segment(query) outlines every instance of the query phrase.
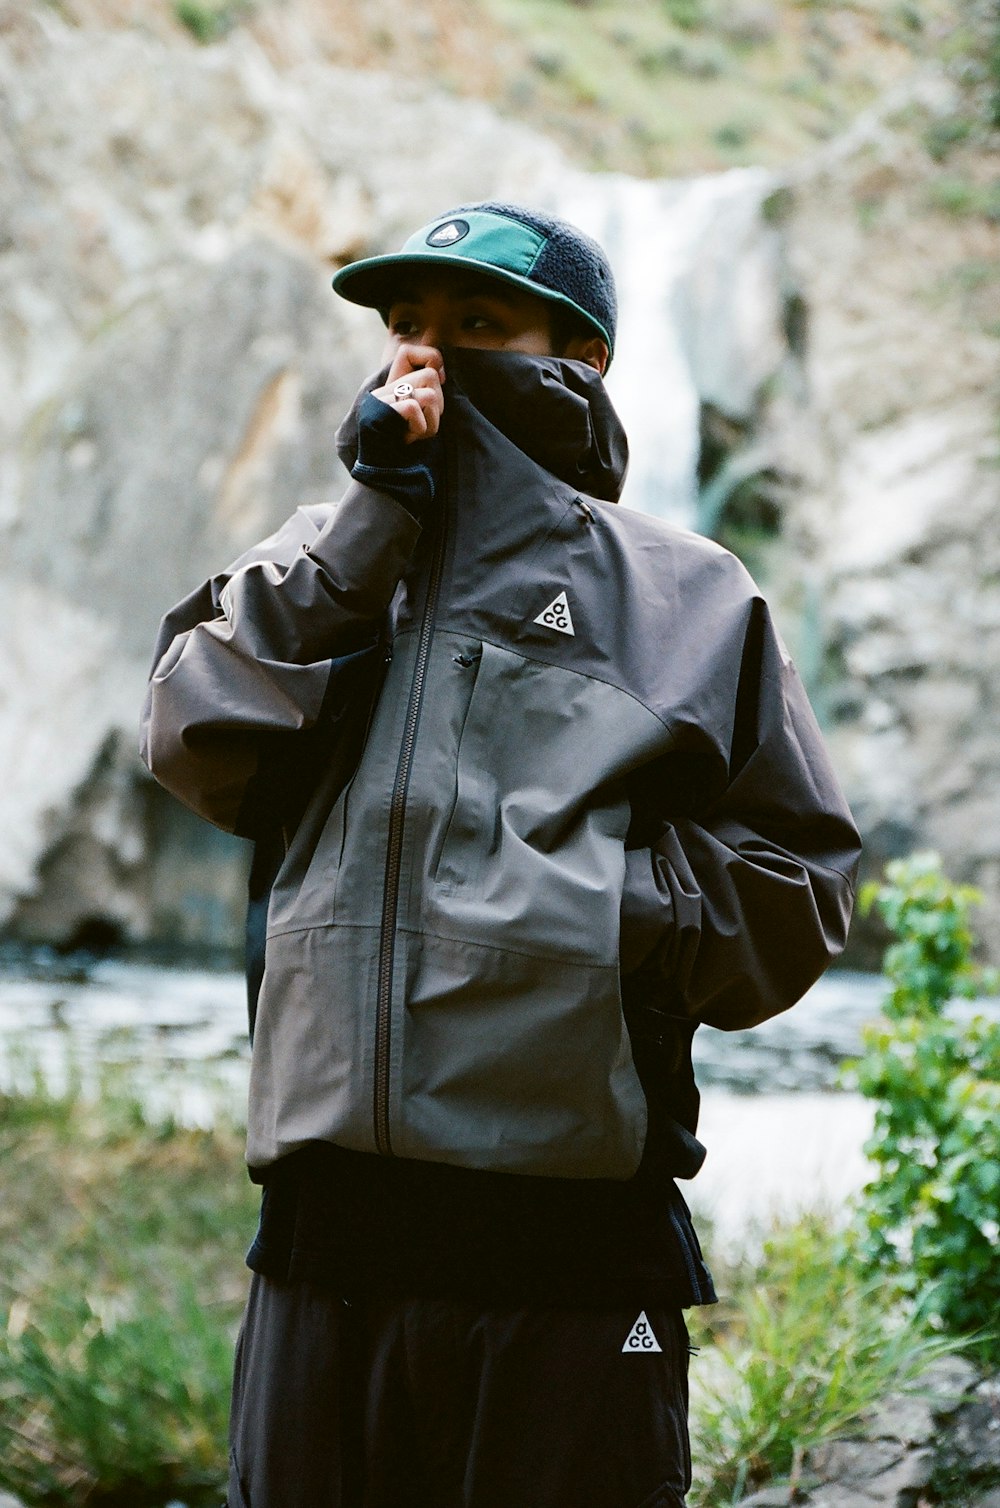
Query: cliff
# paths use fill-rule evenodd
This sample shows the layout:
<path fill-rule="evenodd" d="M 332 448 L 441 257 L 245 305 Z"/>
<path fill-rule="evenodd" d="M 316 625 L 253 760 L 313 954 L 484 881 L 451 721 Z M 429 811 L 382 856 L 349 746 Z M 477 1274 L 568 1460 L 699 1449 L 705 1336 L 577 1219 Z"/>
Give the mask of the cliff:
<path fill-rule="evenodd" d="M 967 90 L 944 63 L 880 42 L 864 108 L 842 129 L 792 134 L 787 159 L 761 138 L 769 169 L 653 183 L 592 172 L 591 104 L 580 105 L 579 155 L 469 95 L 494 92 L 521 42 L 490 11 L 438 1 L 378 40 L 389 11 L 320 4 L 200 7 L 210 45 L 199 46 L 179 7 L 114 0 L 0 3 L 0 585 L 5 605 L 0 638 L 0 925 L 16 938 L 230 943 L 239 929 L 243 852 L 163 798 L 137 765 L 134 730 L 156 624 L 162 610 L 296 507 L 339 490 L 331 432 L 380 346 L 377 320 L 330 295 L 330 270 L 360 253 L 388 247 L 433 210 L 464 198 L 505 193 L 594 219 L 618 264 L 636 352 L 618 361 L 623 403 L 646 399 L 633 424 L 638 464 L 644 443 L 685 455 L 697 519 L 743 553 L 766 581 L 812 688 L 876 867 L 883 856 L 934 843 L 954 874 L 982 883 L 1000 920 L 1000 530 L 996 392 L 1000 232 L 990 131 L 969 125 Z M 666 400 L 657 410 L 646 374 L 670 355 Z"/>

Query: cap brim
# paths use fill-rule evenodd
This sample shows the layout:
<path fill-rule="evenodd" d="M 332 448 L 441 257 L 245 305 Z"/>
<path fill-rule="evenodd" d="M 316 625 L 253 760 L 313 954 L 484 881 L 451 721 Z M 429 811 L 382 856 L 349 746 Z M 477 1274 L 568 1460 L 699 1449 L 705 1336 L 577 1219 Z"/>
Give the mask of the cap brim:
<path fill-rule="evenodd" d="M 606 329 L 591 315 L 565 295 L 545 287 L 523 276 L 470 257 L 438 251 L 430 253 L 408 252 L 389 253 L 352 263 L 338 271 L 332 279 L 333 290 L 348 301 L 386 313 L 399 292 L 400 271 L 411 266 L 449 267 L 480 273 L 487 277 L 516 287 L 547 302 L 558 304 L 571 311 L 591 327 L 607 346 L 609 355 L 613 353 L 613 344 Z"/>

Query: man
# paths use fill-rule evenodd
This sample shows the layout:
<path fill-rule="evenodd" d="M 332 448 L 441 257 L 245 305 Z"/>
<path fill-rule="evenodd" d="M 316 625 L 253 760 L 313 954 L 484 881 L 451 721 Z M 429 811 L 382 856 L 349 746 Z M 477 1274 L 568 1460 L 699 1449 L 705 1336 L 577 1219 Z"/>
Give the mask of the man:
<path fill-rule="evenodd" d="M 746 571 L 718 546 L 616 505 L 626 465 L 625 440 L 602 383 L 616 337 L 614 281 L 601 248 L 563 221 L 492 201 L 451 211 L 415 233 L 399 254 L 353 263 L 333 279 L 338 293 L 379 310 L 389 329 L 383 369 L 358 399 L 337 440 L 354 480 L 337 508 L 309 508 L 170 613 L 160 634 L 144 722 L 144 753 L 159 780 L 212 822 L 257 839 L 248 934 L 254 1023 L 247 1161 L 265 1191 L 234 1386 L 229 1508 L 677 1508 L 689 1484 L 684 1307 L 715 1298 L 675 1176 L 692 1177 L 702 1162 L 689 1044 L 697 1023 L 744 1028 L 792 1005 L 844 944 L 858 841 L 800 685 Z"/>

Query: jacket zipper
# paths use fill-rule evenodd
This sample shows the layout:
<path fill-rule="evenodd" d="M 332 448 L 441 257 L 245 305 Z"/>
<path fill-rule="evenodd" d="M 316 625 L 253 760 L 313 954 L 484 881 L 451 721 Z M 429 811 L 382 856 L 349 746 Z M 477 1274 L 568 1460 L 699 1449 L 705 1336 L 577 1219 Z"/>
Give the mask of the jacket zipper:
<path fill-rule="evenodd" d="M 402 845 L 408 786 L 443 568 L 446 532 L 443 508 L 441 522 L 435 546 L 402 739 L 390 805 L 378 965 L 374 1057 L 374 1132 L 377 1151 L 384 1156 L 393 1156 L 389 1119 L 391 1019 L 395 939 L 402 857 Z"/>

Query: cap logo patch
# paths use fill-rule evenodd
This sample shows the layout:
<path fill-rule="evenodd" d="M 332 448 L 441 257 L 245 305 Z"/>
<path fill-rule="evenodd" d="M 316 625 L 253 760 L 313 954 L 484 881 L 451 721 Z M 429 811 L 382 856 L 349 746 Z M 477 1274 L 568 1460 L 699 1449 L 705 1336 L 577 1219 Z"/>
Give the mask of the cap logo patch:
<path fill-rule="evenodd" d="M 433 247 L 444 247 L 452 245 L 459 241 L 469 234 L 470 228 L 468 222 L 462 219 L 454 219 L 438 226 L 426 236 L 426 244 Z"/>

